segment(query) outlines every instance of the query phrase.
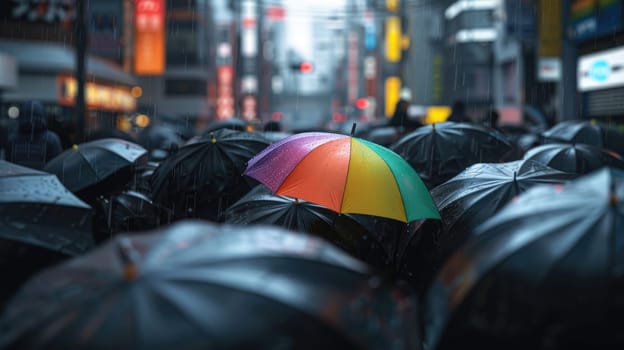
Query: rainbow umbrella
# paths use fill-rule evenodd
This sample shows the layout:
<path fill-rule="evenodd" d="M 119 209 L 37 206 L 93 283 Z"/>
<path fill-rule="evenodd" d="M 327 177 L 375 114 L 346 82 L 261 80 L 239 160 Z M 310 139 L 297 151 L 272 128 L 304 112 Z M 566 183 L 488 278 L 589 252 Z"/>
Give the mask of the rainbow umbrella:
<path fill-rule="evenodd" d="M 264 184 L 276 194 L 298 198 L 324 206 L 339 213 L 374 215 L 406 222 L 427 218 L 441 219 L 437 209 L 425 185 L 412 167 L 398 155 L 389 149 L 365 140 L 345 135 L 328 133 L 311 132 L 293 135 L 273 144 L 251 159 L 244 174 L 253 178 Z"/>

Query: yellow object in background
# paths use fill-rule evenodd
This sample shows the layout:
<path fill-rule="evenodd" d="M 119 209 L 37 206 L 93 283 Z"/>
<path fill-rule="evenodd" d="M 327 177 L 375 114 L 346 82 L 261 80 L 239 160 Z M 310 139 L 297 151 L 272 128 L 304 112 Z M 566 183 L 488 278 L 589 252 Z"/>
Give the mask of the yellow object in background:
<path fill-rule="evenodd" d="M 137 126 L 143 128 L 147 127 L 150 123 L 151 122 L 150 117 L 144 114 L 140 114 L 135 117 L 134 121 Z"/>
<path fill-rule="evenodd" d="M 385 114 L 388 119 L 393 116 L 396 104 L 399 100 L 400 96 L 401 84 L 401 79 L 398 77 L 388 77 L 385 82 Z"/>
<path fill-rule="evenodd" d="M 393 12 L 398 12 L 399 8 L 399 1 L 401 0 L 386 0 L 386 7 L 388 11 Z"/>
<path fill-rule="evenodd" d="M 386 60 L 389 62 L 399 62 L 401 58 L 402 45 L 402 41 L 401 22 L 399 16 L 391 16 L 386 19 L 385 26 L 385 50 Z"/>
<path fill-rule="evenodd" d="M 427 113 L 423 121 L 424 124 L 428 124 L 445 122 L 451 113 L 451 108 L 448 106 L 429 106 L 427 109 Z"/>
<path fill-rule="evenodd" d="M 124 115 L 125 116 L 121 116 L 117 117 L 116 122 L 116 128 L 124 132 L 129 132 L 132 127 L 131 119 Z"/>

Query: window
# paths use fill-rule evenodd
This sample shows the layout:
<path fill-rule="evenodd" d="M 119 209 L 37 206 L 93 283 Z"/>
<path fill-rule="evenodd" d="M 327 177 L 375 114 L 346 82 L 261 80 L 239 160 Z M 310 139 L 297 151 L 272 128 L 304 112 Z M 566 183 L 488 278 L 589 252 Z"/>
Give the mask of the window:
<path fill-rule="evenodd" d="M 169 96 L 207 96 L 207 84 L 208 84 L 205 80 L 195 79 L 171 78 L 165 80 L 165 94 Z"/>

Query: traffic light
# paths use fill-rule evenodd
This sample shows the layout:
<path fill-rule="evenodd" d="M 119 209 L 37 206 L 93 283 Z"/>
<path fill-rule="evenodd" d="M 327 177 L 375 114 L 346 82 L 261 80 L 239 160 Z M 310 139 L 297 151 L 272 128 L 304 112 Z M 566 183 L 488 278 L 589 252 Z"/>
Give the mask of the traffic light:
<path fill-rule="evenodd" d="M 366 98 L 360 98 L 356 100 L 355 105 L 358 109 L 362 110 L 367 108 L 368 106 L 368 99 Z"/>
<path fill-rule="evenodd" d="M 313 64 L 307 61 L 304 61 L 300 62 L 294 63 L 290 65 L 290 69 L 296 72 L 307 74 L 313 72 L 314 68 Z"/>

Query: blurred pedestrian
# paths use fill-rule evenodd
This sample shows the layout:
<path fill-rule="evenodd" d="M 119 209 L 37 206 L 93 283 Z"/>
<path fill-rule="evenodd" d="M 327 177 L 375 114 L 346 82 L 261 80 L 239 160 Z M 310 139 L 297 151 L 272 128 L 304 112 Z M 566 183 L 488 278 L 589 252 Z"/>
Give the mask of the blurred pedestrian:
<path fill-rule="evenodd" d="M 47 128 L 46 114 L 43 105 L 38 101 L 27 101 L 20 106 L 19 113 L 19 120 L 17 133 L 10 138 L 5 145 L 5 157 L 8 161 L 31 168 L 41 170 L 47 162 L 61 153 L 63 149 L 58 135 Z"/>
<path fill-rule="evenodd" d="M 411 91 L 408 89 L 402 89 L 400 96 L 400 98 L 396 103 L 393 115 L 389 122 L 389 126 L 399 127 L 403 128 L 405 132 L 409 132 L 423 125 L 417 120 L 410 118 L 408 111 L 410 105 L 411 95 Z"/>
<path fill-rule="evenodd" d="M 499 129 L 499 122 L 500 116 L 498 112 L 495 108 L 492 108 L 487 110 L 485 116 L 483 120 L 483 124 L 488 127 L 495 129 Z"/>
<path fill-rule="evenodd" d="M 73 144 L 71 138 L 70 131 L 68 131 L 68 124 L 67 126 L 63 117 L 57 114 L 49 114 L 47 120 L 47 127 L 49 131 L 56 133 L 59 137 L 63 149 L 69 149 Z"/>
<path fill-rule="evenodd" d="M 465 108 L 465 104 L 462 100 L 458 100 L 453 103 L 452 107 L 452 111 L 450 115 L 447 120 L 447 121 L 456 122 L 463 122 L 470 123 L 472 122 L 472 118 L 470 118 L 466 113 Z"/>
<path fill-rule="evenodd" d="M 5 154 L 6 152 L 5 148 L 7 141 L 9 137 L 9 132 L 2 121 L 0 121 L 0 159 L 4 159 L 6 158 Z"/>
<path fill-rule="evenodd" d="M 264 131 L 276 132 L 280 132 L 283 130 L 279 121 L 271 120 L 266 123 L 264 127 Z"/>

